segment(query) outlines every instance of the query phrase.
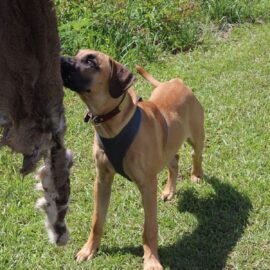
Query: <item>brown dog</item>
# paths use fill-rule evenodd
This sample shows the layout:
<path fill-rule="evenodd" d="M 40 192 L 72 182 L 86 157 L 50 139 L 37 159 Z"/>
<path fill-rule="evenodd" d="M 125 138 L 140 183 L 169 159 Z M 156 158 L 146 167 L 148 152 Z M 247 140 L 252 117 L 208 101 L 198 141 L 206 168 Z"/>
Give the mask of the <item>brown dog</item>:
<path fill-rule="evenodd" d="M 65 123 L 63 100 L 64 94 L 60 71 L 60 45 L 53 1 L 49 0 L 0 0 L 0 6 L 0 133 L 3 128 L 3 135 L 0 139 L 0 146 L 9 146 L 13 151 L 23 154 L 24 158 L 21 174 L 25 175 L 34 170 L 37 163 L 43 157 L 46 161 L 46 165 L 40 172 L 39 178 L 44 196 L 37 204 L 47 213 L 46 224 L 51 240 L 60 245 L 64 244 L 69 240 L 64 218 L 66 214 L 70 191 L 69 180 L 69 168 L 71 164 L 71 154 L 66 152 L 64 145 Z"/>
<path fill-rule="evenodd" d="M 144 269 L 163 269 L 158 259 L 157 246 L 157 175 L 166 165 L 169 170 L 168 180 L 162 195 L 163 200 L 170 200 L 175 193 L 178 168 L 178 157 L 177 153 L 182 143 L 187 139 L 194 149 L 191 177 L 192 182 L 198 182 L 203 175 L 202 166 L 202 153 L 204 141 L 204 116 L 202 107 L 190 89 L 186 87 L 180 79 L 176 79 L 163 83 L 158 82 L 141 68 L 137 67 L 138 72 L 156 87 L 148 101 L 137 103 L 136 96 L 131 86 L 135 78 L 129 70 L 103 53 L 89 50 L 82 50 L 73 58 L 62 58 L 62 74 L 64 85 L 77 92 L 88 107 L 90 112 L 86 120 L 93 119 L 96 135 L 93 149 L 96 163 L 97 173 L 94 192 L 94 209 L 91 232 L 88 240 L 81 250 L 77 255 L 77 261 L 87 260 L 94 256 L 100 244 L 104 222 L 109 202 L 113 178 L 116 171 L 120 172 L 105 152 L 104 147 L 104 141 L 109 138 L 117 138 L 133 120 L 135 114 L 139 109 L 141 116 L 138 130 L 122 160 L 123 170 L 122 175 L 134 181 L 141 192 L 145 215 L 145 219 L 143 239 L 144 243 Z M 120 149 L 121 141 L 115 147 Z"/>

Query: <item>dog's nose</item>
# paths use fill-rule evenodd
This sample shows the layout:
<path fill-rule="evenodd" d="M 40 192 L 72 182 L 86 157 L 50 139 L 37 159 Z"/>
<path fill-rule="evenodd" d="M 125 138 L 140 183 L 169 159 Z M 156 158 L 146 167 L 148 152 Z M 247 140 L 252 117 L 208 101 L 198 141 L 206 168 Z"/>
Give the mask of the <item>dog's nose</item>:
<path fill-rule="evenodd" d="M 61 69 L 63 68 L 67 68 L 73 65 L 74 65 L 74 64 L 71 57 L 63 56 L 60 57 L 61 61 Z"/>
<path fill-rule="evenodd" d="M 67 82 L 68 84 L 69 76 L 71 71 L 74 67 L 74 64 L 71 57 L 61 56 L 60 61 L 61 59 L 61 75 L 64 85 L 66 86 Z"/>
<path fill-rule="evenodd" d="M 73 91 L 77 92 L 88 91 L 90 82 L 88 78 L 83 76 L 81 73 L 81 68 L 80 64 L 71 57 L 61 56 L 61 74 L 63 82 L 63 85 Z"/>

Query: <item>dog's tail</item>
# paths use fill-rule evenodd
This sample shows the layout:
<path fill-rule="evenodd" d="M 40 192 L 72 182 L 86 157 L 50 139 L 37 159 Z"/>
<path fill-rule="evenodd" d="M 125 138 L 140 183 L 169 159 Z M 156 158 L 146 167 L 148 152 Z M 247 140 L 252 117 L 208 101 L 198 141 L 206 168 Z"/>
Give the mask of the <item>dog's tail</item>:
<path fill-rule="evenodd" d="M 154 78 L 153 77 L 153 76 L 144 70 L 141 66 L 137 65 L 135 66 L 138 73 L 142 76 L 154 86 L 156 87 L 160 85 L 162 83 L 160 82 Z"/>

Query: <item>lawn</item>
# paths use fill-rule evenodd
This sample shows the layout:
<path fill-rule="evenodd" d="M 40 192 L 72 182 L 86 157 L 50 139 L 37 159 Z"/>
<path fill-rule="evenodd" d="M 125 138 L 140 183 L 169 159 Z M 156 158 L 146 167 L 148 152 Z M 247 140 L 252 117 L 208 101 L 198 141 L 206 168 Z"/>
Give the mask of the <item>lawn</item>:
<path fill-rule="evenodd" d="M 207 34 L 203 44 L 191 52 L 183 53 L 174 56 L 165 54 L 157 61 L 144 66 L 159 80 L 164 81 L 174 77 L 181 77 L 193 90 L 205 108 L 206 144 L 204 155 L 204 163 L 205 177 L 200 184 L 192 184 L 189 180 L 191 165 L 190 147 L 186 145 L 180 150 L 180 168 L 183 180 L 177 184 L 177 196 L 170 202 L 158 201 L 159 238 L 159 254 L 165 269 L 209 270 L 222 269 L 270 269 L 270 134 L 270 24 L 244 24 L 226 33 L 216 32 Z M 93 139 L 93 128 L 83 122 L 85 107 L 76 95 L 66 90 L 65 103 L 68 127 L 65 144 L 74 152 L 75 163 L 72 170 L 71 182 L 72 190 L 69 213 L 67 217 L 71 238 L 67 246 L 60 248 L 48 243 L 48 239 L 43 223 L 44 217 L 35 208 L 35 202 L 41 195 L 34 191 L 35 181 L 32 174 L 23 180 L 18 172 L 22 159 L 8 150 L 0 151 L 0 173 L 1 177 L 0 204 L 0 269 L 92 269 L 96 270 L 115 269 L 142 269 L 142 241 L 143 211 L 139 193 L 135 185 L 118 176 L 115 180 L 102 244 L 97 256 L 94 260 L 78 264 L 74 260 L 74 256 L 84 243 L 88 236 L 93 206 L 92 192 L 95 173 L 91 147 Z M 151 94 L 151 87 L 139 77 L 135 87 L 138 94 L 146 98 Z M 159 196 L 166 181 L 166 170 L 159 175 Z"/>

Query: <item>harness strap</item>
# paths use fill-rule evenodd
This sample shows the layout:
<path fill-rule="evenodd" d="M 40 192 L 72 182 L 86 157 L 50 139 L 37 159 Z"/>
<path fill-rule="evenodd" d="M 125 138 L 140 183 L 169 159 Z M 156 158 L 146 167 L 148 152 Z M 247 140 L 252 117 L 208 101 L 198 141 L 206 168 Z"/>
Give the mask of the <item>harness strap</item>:
<path fill-rule="evenodd" d="M 97 134 L 97 137 L 103 148 L 105 153 L 112 164 L 116 172 L 131 181 L 133 181 L 129 177 L 125 172 L 123 166 L 123 160 L 139 129 L 141 121 L 141 109 L 137 106 L 134 114 L 128 124 L 123 128 L 119 134 L 112 138 L 104 138 Z"/>

